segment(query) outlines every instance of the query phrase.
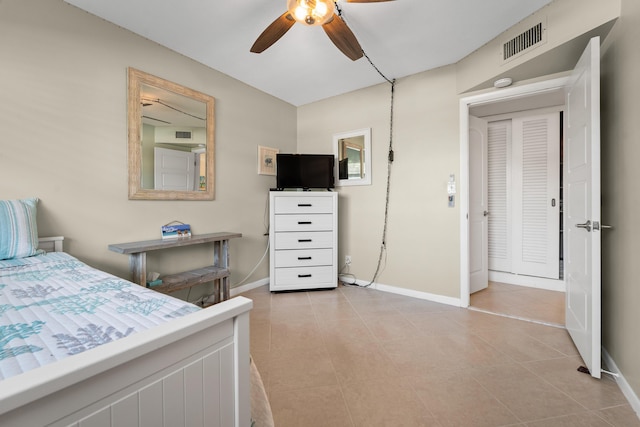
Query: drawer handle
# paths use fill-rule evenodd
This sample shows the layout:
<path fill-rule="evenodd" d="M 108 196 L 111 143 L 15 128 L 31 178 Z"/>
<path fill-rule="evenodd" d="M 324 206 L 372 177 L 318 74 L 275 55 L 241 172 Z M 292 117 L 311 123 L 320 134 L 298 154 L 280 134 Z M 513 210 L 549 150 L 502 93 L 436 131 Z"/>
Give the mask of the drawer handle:
<path fill-rule="evenodd" d="M 298 277 L 301 278 L 309 278 L 313 276 L 310 274 L 298 274 Z"/>
<path fill-rule="evenodd" d="M 298 221 L 298 225 L 309 225 L 313 223 L 310 221 Z"/>
<path fill-rule="evenodd" d="M 298 207 L 312 207 L 312 204 L 306 203 L 302 204 L 304 203 L 300 203 L 299 205 L 298 203 Z"/>
<path fill-rule="evenodd" d="M 299 243 L 312 242 L 312 239 L 298 239 L 298 241 Z"/>
<path fill-rule="evenodd" d="M 298 257 L 298 260 L 310 260 L 313 258 L 310 256 L 306 256 L 308 257 Z"/>

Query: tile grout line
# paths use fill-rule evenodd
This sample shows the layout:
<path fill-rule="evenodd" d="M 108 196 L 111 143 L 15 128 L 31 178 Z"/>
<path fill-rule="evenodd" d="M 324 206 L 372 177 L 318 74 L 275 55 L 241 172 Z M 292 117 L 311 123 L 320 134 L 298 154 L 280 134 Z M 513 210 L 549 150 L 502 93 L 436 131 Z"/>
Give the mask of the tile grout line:
<path fill-rule="evenodd" d="M 470 306 L 466 309 L 473 311 L 479 312 L 492 315 L 514 319 L 542 325 L 547 326 L 553 327 L 561 329 L 565 329 L 565 326 L 560 324 L 532 319 L 527 318 L 519 316 L 500 313 L 495 312 L 475 307 Z"/>

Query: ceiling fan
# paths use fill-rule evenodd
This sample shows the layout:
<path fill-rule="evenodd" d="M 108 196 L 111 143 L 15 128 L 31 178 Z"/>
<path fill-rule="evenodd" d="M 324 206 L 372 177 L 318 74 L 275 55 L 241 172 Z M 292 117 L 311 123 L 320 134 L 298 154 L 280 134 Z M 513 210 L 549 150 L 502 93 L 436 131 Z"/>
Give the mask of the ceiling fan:
<path fill-rule="evenodd" d="M 363 51 L 355 36 L 344 21 L 335 12 L 336 5 L 334 0 L 288 0 L 287 6 L 288 10 L 269 25 L 260 35 L 249 51 L 256 53 L 261 53 L 272 45 L 278 40 L 297 22 L 310 26 L 317 26 L 321 25 L 325 32 L 338 49 L 353 61 L 363 57 Z M 369 3 L 382 2 L 394 0 L 346 0 L 352 3 Z"/>

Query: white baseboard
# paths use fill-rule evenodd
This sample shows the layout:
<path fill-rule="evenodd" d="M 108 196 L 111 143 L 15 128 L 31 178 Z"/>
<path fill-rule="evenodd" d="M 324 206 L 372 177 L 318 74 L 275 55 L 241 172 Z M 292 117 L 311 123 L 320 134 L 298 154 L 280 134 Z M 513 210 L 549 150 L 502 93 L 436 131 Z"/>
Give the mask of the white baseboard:
<path fill-rule="evenodd" d="M 377 290 L 416 298 L 458 307 L 461 307 L 461 300 L 458 298 L 450 297 L 407 289 L 378 283 L 373 283 L 370 287 Z M 232 288 L 230 292 L 232 297 L 259 287 L 264 286 L 269 284 L 269 278 L 265 278 L 246 285 Z M 339 279 L 346 282 L 352 282 L 354 277 L 340 276 Z M 369 282 L 360 280 L 356 280 L 355 284 L 362 286 L 368 285 Z"/>
<path fill-rule="evenodd" d="M 545 278 L 508 273 L 496 271 L 489 271 L 489 281 L 497 282 L 521 286 L 524 286 L 554 291 L 565 292 L 566 290 L 566 286 L 564 280 L 557 280 Z"/>
<path fill-rule="evenodd" d="M 416 298 L 458 307 L 461 307 L 461 302 L 460 298 L 450 297 L 407 289 L 373 282 L 370 287 L 377 290 L 397 294 Z M 353 283 L 353 277 L 349 276 L 339 276 L 340 280 L 350 283 Z M 368 285 L 370 282 L 355 279 L 355 284 L 362 286 Z"/>
<path fill-rule="evenodd" d="M 618 374 L 618 376 L 614 377 L 619 387 L 638 417 L 640 419 L 640 400 L 637 395 L 626 380 L 618 368 L 615 362 L 603 346 L 602 351 L 602 357 L 607 367 L 610 371 Z"/>
<path fill-rule="evenodd" d="M 269 278 L 264 278 L 259 280 L 242 286 L 234 287 L 230 289 L 230 296 L 233 297 L 243 293 L 257 288 L 269 284 Z"/>

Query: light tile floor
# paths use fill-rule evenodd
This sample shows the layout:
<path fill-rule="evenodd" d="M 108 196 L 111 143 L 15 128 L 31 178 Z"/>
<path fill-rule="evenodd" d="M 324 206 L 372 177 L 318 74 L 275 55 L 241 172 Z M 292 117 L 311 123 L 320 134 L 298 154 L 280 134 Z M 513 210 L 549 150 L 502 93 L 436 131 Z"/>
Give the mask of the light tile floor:
<path fill-rule="evenodd" d="M 607 377 L 597 380 L 576 370 L 582 363 L 565 329 L 487 314 L 364 288 L 346 287 L 330 290 L 271 294 L 266 286 L 244 293 L 255 302 L 251 315 L 251 352 L 265 384 L 277 427 L 430 426 L 532 426 L 640 426 L 640 422 L 614 381 Z"/>
<path fill-rule="evenodd" d="M 502 314 L 547 323 L 564 326 L 565 322 L 565 294 L 561 292 L 495 282 L 489 282 L 488 288 L 471 294 L 470 303 L 471 307 L 497 314 Z"/>

